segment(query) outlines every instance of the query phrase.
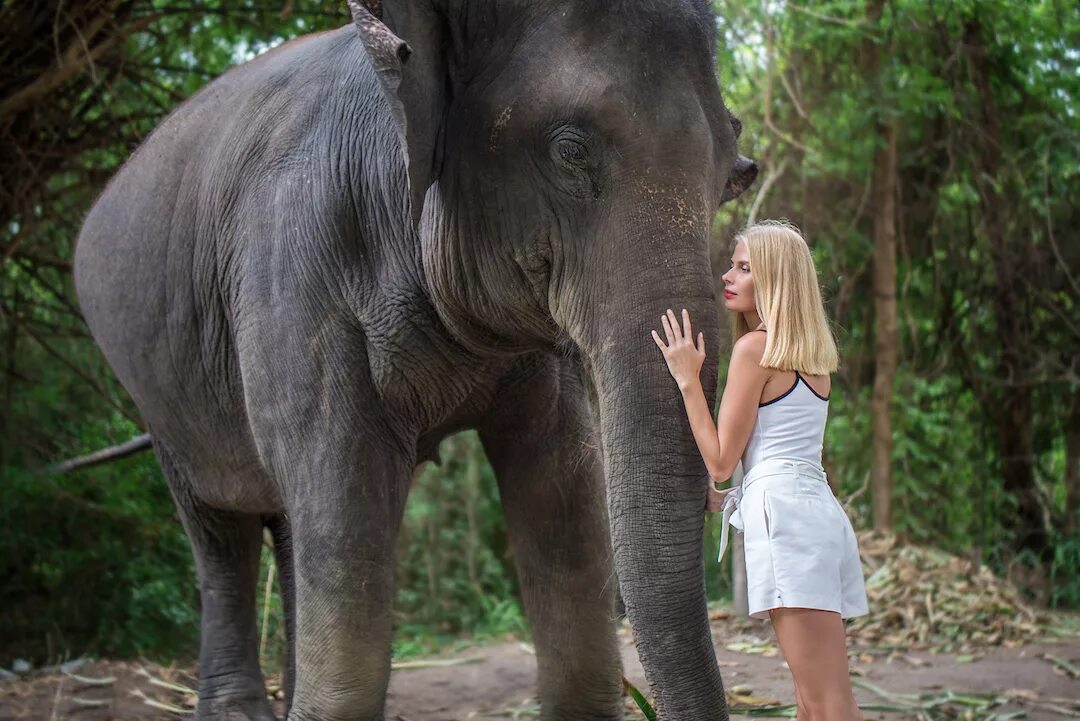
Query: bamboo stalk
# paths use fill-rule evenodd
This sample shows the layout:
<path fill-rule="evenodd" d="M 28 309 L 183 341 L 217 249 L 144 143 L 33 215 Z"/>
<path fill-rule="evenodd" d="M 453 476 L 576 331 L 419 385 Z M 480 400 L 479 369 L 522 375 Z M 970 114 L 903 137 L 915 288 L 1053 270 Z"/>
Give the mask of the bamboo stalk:
<path fill-rule="evenodd" d="M 111 677 L 95 678 L 83 676 L 68 672 L 63 672 L 66 676 L 83 685 L 96 686 L 103 686 L 112 684 L 116 682 L 116 677 Z"/>
<path fill-rule="evenodd" d="M 102 699 L 85 699 L 78 697 L 71 697 L 71 702 L 81 707 L 92 708 L 97 708 L 107 706 L 110 704 L 110 700 Z"/>
<path fill-rule="evenodd" d="M 260 666 L 263 664 L 268 635 L 268 617 L 276 566 L 275 560 L 271 557 L 269 563 L 264 592 L 261 627 L 260 640 L 258 655 Z"/>

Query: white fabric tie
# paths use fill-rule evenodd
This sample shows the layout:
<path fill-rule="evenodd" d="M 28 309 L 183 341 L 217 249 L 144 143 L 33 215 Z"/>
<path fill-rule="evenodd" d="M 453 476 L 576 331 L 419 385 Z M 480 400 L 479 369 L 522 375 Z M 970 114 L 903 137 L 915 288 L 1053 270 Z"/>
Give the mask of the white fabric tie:
<path fill-rule="evenodd" d="M 742 497 L 743 489 L 742 484 L 735 486 L 726 494 L 722 508 L 722 525 L 720 545 L 717 561 L 721 560 L 725 552 L 728 543 L 729 523 L 741 533 L 744 528 L 743 522 L 738 508 Z"/>

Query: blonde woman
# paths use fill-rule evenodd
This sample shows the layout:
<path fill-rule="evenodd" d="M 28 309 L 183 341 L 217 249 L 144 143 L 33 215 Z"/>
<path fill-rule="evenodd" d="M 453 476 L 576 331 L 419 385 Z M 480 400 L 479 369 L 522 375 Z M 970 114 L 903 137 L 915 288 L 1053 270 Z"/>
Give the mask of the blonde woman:
<path fill-rule="evenodd" d="M 750 616 L 770 620 L 793 677 L 800 721 L 857 721 L 864 719 L 853 697 L 849 676 L 843 619 L 869 612 L 856 538 L 848 517 L 830 489 L 820 458 L 831 388 L 830 375 L 838 366 L 838 353 L 827 323 L 811 253 L 797 229 L 783 222 L 763 222 L 739 233 L 729 269 L 724 275 L 724 306 L 733 313 L 734 344 L 717 425 L 713 421 L 699 381 L 705 354 L 703 335 L 693 338 L 689 314 L 683 309 L 681 326 L 671 309 L 661 319 L 667 343 L 654 330 L 652 335 L 682 393 L 692 430 L 710 477 L 707 510 L 724 512 L 720 558 L 726 546 L 728 521 L 743 531 Z M 745 473 L 742 485 L 718 491 L 713 483 L 727 481 L 741 459 Z"/>

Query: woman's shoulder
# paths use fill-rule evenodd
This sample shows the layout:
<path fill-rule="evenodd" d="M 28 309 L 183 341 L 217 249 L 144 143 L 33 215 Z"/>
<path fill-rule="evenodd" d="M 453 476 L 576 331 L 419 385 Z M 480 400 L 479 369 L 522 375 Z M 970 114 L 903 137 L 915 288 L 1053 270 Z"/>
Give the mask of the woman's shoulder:
<path fill-rule="evenodd" d="M 756 354 L 758 360 L 763 356 L 767 338 L 765 331 L 750 331 L 738 338 L 733 347 L 733 353 L 737 353 L 749 355 Z"/>
<path fill-rule="evenodd" d="M 735 341 L 732 352 L 732 360 L 752 360 L 755 364 L 759 364 L 764 355 L 766 343 L 766 333 L 757 331 L 747 332 Z"/>

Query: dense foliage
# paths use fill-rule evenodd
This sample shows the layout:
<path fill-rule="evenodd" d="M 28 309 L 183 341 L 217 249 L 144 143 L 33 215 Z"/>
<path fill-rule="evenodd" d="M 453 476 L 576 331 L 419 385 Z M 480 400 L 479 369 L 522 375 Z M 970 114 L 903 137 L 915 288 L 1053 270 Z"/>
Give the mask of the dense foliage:
<path fill-rule="evenodd" d="M 875 366 L 873 175 L 884 130 L 892 129 L 896 144 L 897 300 L 900 346 L 891 407 L 893 526 L 913 540 L 972 555 L 1003 573 L 1020 575 L 1036 598 L 1059 606 L 1080 607 L 1080 377 L 1080 245 L 1076 238 L 1080 129 L 1077 106 L 1080 19 L 1072 3 L 890 0 L 877 18 L 863 2 L 836 0 L 809 5 L 718 0 L 718 70 L 726 101 L 743 120 L 742 150 L 763 166 L 756 188 L 718 213 L 714 241 L 717 276 L 726 266 L 731 234 L 750 217 L 787 217 L 804 229 L 813 248 L 844 361 L 834 380 L 825 466 L 864 524 L 869 524 L 870 398 Z M 65 475 L 37 474 L 42 465 L 125 441 L 142 432 L 137 412 L 88 337 L 75 305 L 68 262 L 82 214 L 123 159 L 171 108 L 220 72 L 284 38 L 345 23 L 344 2 L 154 2 L 5 3 L 0 10 L 0 364 L 3 380 L 0 510 L 0 665 L 17 656 L 42 658 L 87 652 L 187 657 L 197 634 L 197 601 L 191 557 L 154 457 L 149 452 Z M 399 544 L 398 654 L 410 653 L 463 632 L 495 634 L 524 628 L 493 475 L 473 432 L 445 441 L 442 467 L 429 466 L 412 491 Z M 710 518 L 705 542 L 710 595 L 729 594 L 729 567 L 708 562 L 716 550 L 720 519 Z M 280 640 L 280 606 L 273 600 L 266 612 L 270 638 Z M 869 71 L 867 50 L 881 58 Z"/>
<path fill-rule="evenodd" d="M 890 126 L 896 135 L 897 272 L 895 282 L 901 349 L 892 402 L 894 525 L 917 542 L 933 543 L 989 561 L 999 572 L 1019 574 L 1042 601 L 1075 605 L 1080 584 L 1076 573 L 1080 394 L 1077 372 L 1080 245 L 1075 238 L 1078 146 L 1077 106 L 1080 17 L 1069 3 L 894 0 L 890 2 L 761 5 L 716 2 L 724 37 L 718 65 L 728 101 L 752 133 L 750 150 L 765 166 L 756 197 L 744 198 L 720 212 L 719 235 L 727 238 L 753 208 L 759 217 L 788 217 L 804 229 L 812 244 L 843 354 L 826 442 L 826 466 L 844 494 L 858 492 L 870 471 L 869 395 L 874 373 L 875 323 L 872 284 L 875 156 Z M 868 520 L 869 496 L 863 493 L 854 505 Z M 876 46 L 883 56 L 876 74 L 867 52 Z"/>

